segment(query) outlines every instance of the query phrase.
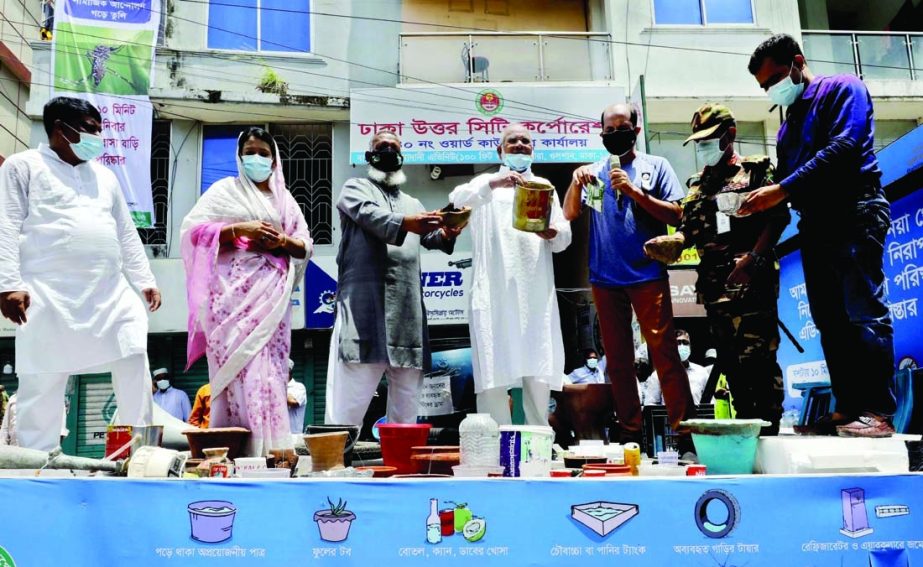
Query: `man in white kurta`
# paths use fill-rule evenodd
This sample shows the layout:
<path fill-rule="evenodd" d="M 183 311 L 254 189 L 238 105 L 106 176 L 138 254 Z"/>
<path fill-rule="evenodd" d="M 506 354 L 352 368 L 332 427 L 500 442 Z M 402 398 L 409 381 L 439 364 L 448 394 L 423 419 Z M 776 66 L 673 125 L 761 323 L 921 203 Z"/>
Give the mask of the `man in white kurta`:
<path fill-rule="evenodd" d="M 4 316 L 16 323 L 16 365 L 19 376 L 17 433 L 20 446 L 47 451 L 58 446 L 66 384 L 70 374 L 111 371 L 121 422 L 128 425 L 150 425 L 152 408 L 150 378 L 146 353 L 148 323 L 145 308 L 136 290 L 144 293 L 152 311 L 160 306 L 160 295 L 118 181 L 114 174 L 94 160 L 102 148 L 99 111 L 83 100 L 59 97 L 46 104 L 43 119 L 50 144 L 10 156 L 0 167 L 0 305 Z"/>
<path fill-rule="evenodd" d="M 561 391 L 564 371 L 564 350 L 554 281 L 552 253 L 563 251 L 571 242 L 570 224 L 564 219 L 557 195 L 554 194 L 550 228 L 542 233 L 523 232 L 512 227 L 514 187 L 521 180 L 551 183 L 531 173 L 532 141 L 528 130 L 520 125 L 511 125 L 503 133 L 498 151 L 503 165 L 498 172 L 480 175 L 467 184 L 456 187 L 449 197 L 455 207 L 471 206 L 473 210 L 470 221 L 473 243 L 473 278 L 469 315 L 473 372 L 479 412 L 488 412 L 501 425 L 511 423 L 507 389 L 522 386 L 525 418 L 528 425 L 548 425 L 547 412 L 551 390 Z"/>

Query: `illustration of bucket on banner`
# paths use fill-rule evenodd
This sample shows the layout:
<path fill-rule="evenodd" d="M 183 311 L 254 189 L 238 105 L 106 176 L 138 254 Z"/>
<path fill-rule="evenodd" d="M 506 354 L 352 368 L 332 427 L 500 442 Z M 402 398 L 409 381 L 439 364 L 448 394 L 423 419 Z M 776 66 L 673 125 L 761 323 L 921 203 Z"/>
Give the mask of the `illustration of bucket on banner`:
<path fill-rule="evenodd" d="M 512 225 L 519 230 L 529 232 L 541 232 L 549 229 L 554 191 L 554 187 L 548 184 L 532 181 L 528 181 L 517 185 L 515 189 Z"/>
<path fill-rule="evenodd" d="M 544 426 L 501 426 L 500 431 L 500 465 L 504 468 L 503 476 L 510 477 L 548 477 L 551 468 L 552 454 L 552 445 L 554 437 L 553 428 Z"/>
<path fill-rule="evenodd" d="M 207 543 L 216 543 L 228 540 L 232 537 L 232 531 L 237 509 L 233 503 L 226 501 L 200 501 L 191 503 L 187 507 L 190 519 L 191 529 L 191 537 L 195 540 Z"/>

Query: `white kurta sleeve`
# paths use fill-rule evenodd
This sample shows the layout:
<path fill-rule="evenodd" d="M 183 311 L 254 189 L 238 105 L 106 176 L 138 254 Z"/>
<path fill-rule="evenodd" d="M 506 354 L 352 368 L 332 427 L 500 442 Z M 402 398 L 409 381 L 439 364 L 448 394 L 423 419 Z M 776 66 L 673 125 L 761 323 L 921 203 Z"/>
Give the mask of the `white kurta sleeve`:
<path fill-rule="evenodd" d="M 2 419 L 2 423 L 0 423 L 0 446 L 11 445 L 12 438 L 11 435 L 11 415 L 14 410 L 15 412 L 14 400 L 11 399 L 8 403 L 7 410 L 4 414 Z"/>
<path fill-rule="evenodd" d="M 655 371 L 644 384 L 644 394 L 642 404 L 645 406 L 663 404 L 661 387 L 658 375 Z"/>
<path fill-rule="evenodd" d="M 468 183 L 457 186 L 450 194 L 449 199 L 452 204 L 457 208 L 468 206 L 474 209 L 491 201 L 492 199 L 492 190 L 489 184 L 493 176 L 492 174 L 484 174 L 473 179 Z"/>
<path fill-rule="evenodd" d="M 158 287 L 143 246 L 120 188 L 116 183 L 113 192 L 113 200 L 112 213 L 116 222 L 121 250 L 123 267 L 123 272 L 131 284 L 139 290 L 143 290 Z"/>
<path fill-rule="evenodd" d="M 290 390 L 291 395 L 294 397 L 300 407 L 306 405 L 307 398 L 306 393 L 306 389 L 304 385 L 300 383 L 296 383 Z"/>
<path fill-rule="evenodd" d="M 571 244 L 572 238 L 572 232 L 570 222 L 566 220 L 556 192 L 553 195 L 553 200 L 551 222 L 551 227 L 557 230 L 557 235 L 551 240 L 553 253 L 557 253 L 563 251 Z"/>
<path fill-rule="evenodd" d="M 21 278 L 19 239 L 22 226 L 28 210 L 28 173 L 23 162 L 11 159 L 6 161 L 0 168 L 0 292 L 23 291 L 27 289 Z"/>

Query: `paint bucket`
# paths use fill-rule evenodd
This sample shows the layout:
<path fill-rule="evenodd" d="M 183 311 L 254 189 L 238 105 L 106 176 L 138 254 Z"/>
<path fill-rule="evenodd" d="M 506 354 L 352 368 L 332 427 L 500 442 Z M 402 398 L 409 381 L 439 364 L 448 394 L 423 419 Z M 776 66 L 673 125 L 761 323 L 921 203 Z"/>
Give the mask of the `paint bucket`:
<path fill-rule="evenodd" d="M 128 466 L 127 476 L 133 478 L 153 478 L 182 477 L 185 466 L 186 456 L 178 451 L 150 446 L 141 447 L 134 452 L 129 461 Z"/>
<path fill-rule="evenodd" d="M 426 444 L 431 426 L 430 424 L 406 424 L 384 423 L 379 425 L 379 432 L 381 439 L 381 449 L 384 466 L 392 466 L 398 469 L 394 472 L 400 475 L 417 473 L 417 464 L 411 460 L 412 452 L 412 447 Z"/>
<path fill-rule="evenodd" d="M 516 185 L 514 196 L 512 225 L 515 229 L 528 232 L 542 232 L 549 228 L 552 209 L 554 190 L 553 186 L 533 181 Z"/>
<path fill-rule="evenodd" d="M 500 426 L 500 464 L 504 469 L 503 475 L 507 477 L 548 477 L 551 469 L 552 453 L 552 445 L 554 437 L 553 428 L 544 426 Z"/>

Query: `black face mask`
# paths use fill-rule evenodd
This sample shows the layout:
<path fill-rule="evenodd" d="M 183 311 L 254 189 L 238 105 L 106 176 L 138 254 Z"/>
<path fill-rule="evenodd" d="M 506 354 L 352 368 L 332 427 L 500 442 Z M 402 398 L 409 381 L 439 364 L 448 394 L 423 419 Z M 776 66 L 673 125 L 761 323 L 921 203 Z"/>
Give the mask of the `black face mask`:
<path fill-rule="evenodd" d="M 606 149 L 610 154 L 620 156 L 630 151 L 634 146 L 637 136 L 634 130 L 616 130 L 611 132 L 605 133 L 602 136 L 603 143 Z"/>
<path fill-rule="evenodd" d="M 366 161 L 376 169 L 387 173 L 394 172 L 402 168 L 403 160 L 402 153 L 391 150 L 387 150 L 381 151 L 377 150 L 375 151 L 367 151 L 365 154 Z"/>

